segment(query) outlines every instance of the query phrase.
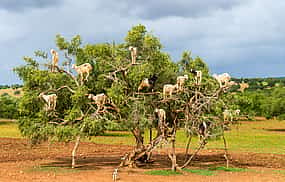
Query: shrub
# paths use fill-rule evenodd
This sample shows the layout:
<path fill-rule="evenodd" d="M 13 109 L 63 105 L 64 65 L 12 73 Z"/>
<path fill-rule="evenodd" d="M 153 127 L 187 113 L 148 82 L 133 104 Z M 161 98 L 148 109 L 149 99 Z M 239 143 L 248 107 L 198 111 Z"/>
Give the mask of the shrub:
<path fill-rule="evenodd" d="M 21 93 L 21 91 L 20 90 L 16 90 L 14 93 L 14 95 L 20 95 Z"/>

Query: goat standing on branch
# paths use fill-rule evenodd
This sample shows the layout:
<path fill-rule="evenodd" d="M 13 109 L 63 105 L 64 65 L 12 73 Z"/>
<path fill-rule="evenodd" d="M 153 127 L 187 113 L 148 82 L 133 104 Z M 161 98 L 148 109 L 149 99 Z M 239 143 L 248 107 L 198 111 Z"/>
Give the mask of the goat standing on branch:
<path fill-rule="evenodd" d="M 176 84 L 174 85 L 170 84 L 166 84 L 165 86 L 164 84 L 163 91 L 163 99 L 167 99 L 166 98 L 169 94 L 170 98 L 172 94 L 177 88 L 178 90 L 178 85 Z"/>
<path fill-rule="evenodd" d="M 94 101 L 97 106 L 97 110 L 96 112 L 100 111 L 103 107 L 104 109 L 104 106 L 107 102 L 107 96 L 103 93 L 99 94 L 98 93 L 95 97 L 93 94 L 88 94 L 88 98 Z"/>
<path fill-rule="evenodd" d="M 154 113 L 155 113 L 156 118 L 158 118 L 158 135 L 157 133 L 158 137 L 161 133 L 163 137 L 166 135 L 165 130 L 166 132 L 165 128 L 167 127 L 166 122 L 166 113 L 164 109 L 160 109 L 156 108 Z"/>
<path fill-rule="evenodd" d="M 198 131 L 200 142 L 204 140 L 202 139 L 205 139 L 209 134 L 209 128 L 211 124 L 211 122 L 209 122 L 203 121 L 203 122 L 199 124 Z"/>
<path fill-rule="evenodd" d="M 79 66 L 77 66 L 74 64 L 73 63 L 72 68 L 75 69 L 78 74 L 79 74 L 81 82 L 82 83 L 84 75 L 86 72 L 86 76 L 84 80 L 88 81 L 88 79 L 89 75 L 93 68 L 90 63 L 85 63 Z"/>
<path fill-rule="evenodd" d="M 145 88 L 147 88 L 151 89 L 152 92 L 156 81 L 158 77 L 155 75 L 151 76 L 153 77 L 143 79 L 138 88 L 138 92 Z"/>
<path fill-rule="evenodd" d="M 231 77 L 228 73 L 224 73 L 219 75 L 215 74 L 213 76 L 218 82 L 220 86 L 220 87 L 227 86 L 229 81 L 231 78 Z M 223 84 L 224 82 L 224 86 Z"/>
<path fill-rule="evenodd" d="M 186 80 L 188 80 L 188 75 L 184 75 L 182 76 L 178 76 L 177 78 L 177 82 L 178 90 L 181 91 L 183 90 L 183 86 L 184 86 Z"/>
<path fill-rule="evenodd" d="M 137 48 L 132 46 L 131 47 L 130 45 L 129 50 L 131 53 L 131 60 L 132 64 L 136 64 L 137 52 Z"/>
<path fill-rule="evenodd" d="M 202 71 L 198 70 L 190 69 L 190 73 L 194 74 L 195 83 L 196 85 L 200 85 L 202 80 Z"/>
<path fill-rule="evenodd" d="M 243 83 L 245 82 L 241 83 L 240 84 L 239 83 L 240 87 L 238 90 L 243 93 L 245 89 L 249 88 L 249 84 L 247 83 Z"/>
<path fill-rule="evenodd" d="M 59 56 L 58 58 L 58 53 L 53 49 L 51 49 L 50 52 L 52 55 L 52 64 L 51 71 L 53 72 L 54 71 L 56 66 L 58 66 Z"/>
<path fill-rule="evenodd" d="M 230 81 L 225 84 L 225 88 L 228 89 L 235 85 L 237 85 L 237 83 L 233 81 Z"/>
<path fill-rule="evenodd" d="M 46 111 L 52 110 L 54 111 L 56 107 L 57 95 L 55 94 L 45 95 L 44 93 L 40 93 L 39 97 L 43 99 L 46 103 L 45 107 Z"/>

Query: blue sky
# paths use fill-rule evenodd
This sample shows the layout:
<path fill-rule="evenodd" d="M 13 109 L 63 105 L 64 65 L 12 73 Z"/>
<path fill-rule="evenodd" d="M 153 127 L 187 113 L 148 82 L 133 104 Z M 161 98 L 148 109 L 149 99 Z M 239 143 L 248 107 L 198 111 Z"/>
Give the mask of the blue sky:
<path fill-rule="evenodd" d="M 0 0 L 0 84 L 6 84 L 21 83 L 12 70 L 14 66 L 23 65 L 22 56 L 33 56 L 34 50 L 48 50 L 55 47 L 55 35 L 60 34 L 68 38 L 78 34 L 82 36 L 84 43 L 109 42 L 114 41 L 121 42 L 130 28 L 138 23 L 143 24 L 159 38 L 164 46 L 164 51 L 168 52 L 174 61 L 178 60 L 183 50 L 190 50 L 194 56 L 199 56 L 206 61 L 213 73 L 229 72 L 233 77 L 274 77 L 285 76 L 285 1 L 281 0 L 205 0 L 201 1 L 193 0 L 146 0 L 142 1 L 136 0 L 57 0 Z"/>

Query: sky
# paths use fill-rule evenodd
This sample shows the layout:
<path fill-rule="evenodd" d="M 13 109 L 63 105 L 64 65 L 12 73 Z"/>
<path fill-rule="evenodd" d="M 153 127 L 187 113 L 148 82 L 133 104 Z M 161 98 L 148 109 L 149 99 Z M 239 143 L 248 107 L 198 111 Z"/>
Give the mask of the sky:
<path fill-rule="evenodd" d="M 23 56 L 33 56 L 34 50 L 48 50 L 55 47 L 55 35 L 60 34 L 69 39 L 78 34 L 82 37 L 83 43 L 122 42 L 128 30 L 139 23 L 145 25 L 154 35 L 159 37 L 164 47 L 163 51 L 168 52 L 174 62 L 179 60 L 183 51 L 187 50 L 191 51 L 193 56 L 199 56 L 208 64 L 212 73 L 220 73 L 227 72 L 234 77 L 278 77 L 285 76 L 285 0 L 205 0 L 201 1 L 193 0 L 84 0 L 78 1 L 74 0 L 0 0 L 0 85 L 21 83 L 12 69 L 17 66 L 24 65 Z"/>

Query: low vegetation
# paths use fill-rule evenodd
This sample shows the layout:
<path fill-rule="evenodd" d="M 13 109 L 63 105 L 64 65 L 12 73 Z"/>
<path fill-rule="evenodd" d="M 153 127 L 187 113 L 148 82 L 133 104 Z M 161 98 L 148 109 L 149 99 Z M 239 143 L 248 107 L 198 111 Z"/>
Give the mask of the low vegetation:
<path fill-rule="evenodd" d="M 167 170 L 151 170 L 153 171 L 148 171 L 144 172 L 144 174 L 153 175 L 170 176 L 175 175 L 182 175 L 183 173 L 177 171 Z"/>
<path fill-rule="evenodd" d="M 281 133 L 285 132 L 285 121 L 267 120 L 262 121 L 254 121 L 242 123 L 237 129 L 237 125 L 233 125 L 231 131 L 228 131 L 224 134 L 228 142 L 228 147 L 230 151 L 243 152 L 267 153 L 280 154 L 285 154 L 284 150 L 281 146 L 285 146 L 285 136 Z M 103 135 L 86 139 L 86 141 L 93 142 L 101 144 L 134 145 L 134 140 L 132 134 L 129 132 L 123 131 L 106 131 Z M 0 137 L 4 137 L 21 138 L 21 135 L 18 129 L 16 121 L 0 120 Z M 219 139 L 215 140 L 211 140 L 208 142 L 207 149 L 210 150 L 219 150 L 223 149 L 223 141 Z M 177 131 L 177 147 L 184 148 L 184 144 L 188 139 L 183 131 Z M 150 139 L 148 133 L 146 130 L 145 135 L 146 140 Z M 198 140 L 197 137 L 193 137 L 194 142 Z M 162 149 L 164 149 L 170 146 L 163 146 Z M 195 148 L 197 146 L 191 146 L 191 149 Z"/>

